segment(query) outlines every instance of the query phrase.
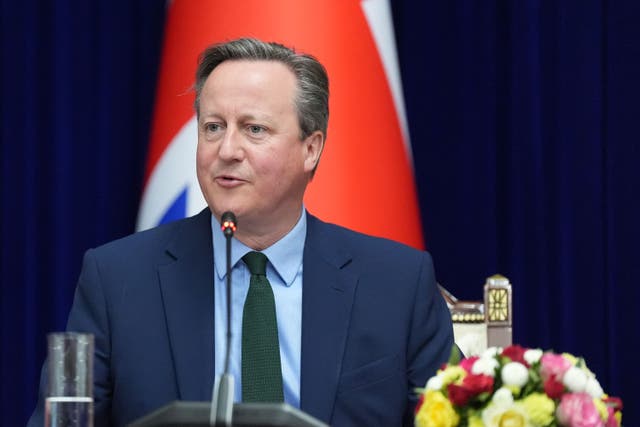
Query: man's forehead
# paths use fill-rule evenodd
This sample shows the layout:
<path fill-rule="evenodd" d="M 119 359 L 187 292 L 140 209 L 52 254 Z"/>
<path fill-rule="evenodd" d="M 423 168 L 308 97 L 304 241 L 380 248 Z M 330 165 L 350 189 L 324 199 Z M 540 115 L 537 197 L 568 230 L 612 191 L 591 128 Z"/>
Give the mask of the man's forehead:
<path fill-rule="evenodd" d="M 251 98 L 269 103 L 280 103 L 285 100 L 294 102 L 298 91 L 297 81 L 294 75 L 287 66 L 276 61 L 235 61 L 226 61 L 214 69 L 205 82 L 203 89 L 203 102 L 206 102 L 205 98 L 211 101 L 240 102 L 244 101 L 250 102 Z"/>

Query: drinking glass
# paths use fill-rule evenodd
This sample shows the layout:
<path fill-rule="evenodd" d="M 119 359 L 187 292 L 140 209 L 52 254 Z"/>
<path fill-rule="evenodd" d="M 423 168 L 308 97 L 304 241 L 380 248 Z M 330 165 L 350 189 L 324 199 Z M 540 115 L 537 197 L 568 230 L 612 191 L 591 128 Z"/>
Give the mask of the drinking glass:
<path fill-rule="evenodd" d="M 47 394 L 45 406 L 45 427 L 93 427 L 93 373 L 94 339 L 93 335 L 73 332 L 63 332 L 48 334 L 48 373 Z"/>

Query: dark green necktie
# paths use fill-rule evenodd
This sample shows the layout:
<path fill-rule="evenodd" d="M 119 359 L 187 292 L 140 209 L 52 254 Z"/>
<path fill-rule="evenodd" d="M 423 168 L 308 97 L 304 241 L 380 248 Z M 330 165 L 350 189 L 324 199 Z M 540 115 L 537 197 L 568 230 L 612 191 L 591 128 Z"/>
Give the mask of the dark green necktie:
<path fill-rule="evenodd" d="M 242 258 L 251 272 L 250 285 L 244 306 L 242 332 L 242 402 L 284 402 L 282 376 L 274 295 L 266 275 L 267 256 L 259 252 L 249 252 Z"/>

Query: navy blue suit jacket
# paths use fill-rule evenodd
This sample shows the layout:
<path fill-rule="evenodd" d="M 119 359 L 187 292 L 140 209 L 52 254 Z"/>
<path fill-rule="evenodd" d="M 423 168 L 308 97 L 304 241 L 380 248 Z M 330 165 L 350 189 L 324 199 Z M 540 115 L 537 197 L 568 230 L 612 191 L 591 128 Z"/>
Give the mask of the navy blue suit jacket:
<path fill-rule="evenodd" d="M 453 341 L 450 315 L 436 285 L 431 259 L 428 254 L 388 240 L 370 237 L 319 220 L 309 214 L 303 260 L 302 342 L 301 359 L 301 410 L 334 426 L 381 426 L 412 425 L 414 400 L 412 388 L 424 386 L 426 381 L 448 357 Z M 94 397 L 95 426 L 124 425 L 174 400 L 207 401 L 211 399 L 214 376 L 214 308 L 212 242 L 209 209 L 198 215 L 115 241 L 86 253 L 68 323 L 68 330 L 92 332 L 95 336 Z M 40 399 L 29 425 L 42 426 L 44 379 Z"/>

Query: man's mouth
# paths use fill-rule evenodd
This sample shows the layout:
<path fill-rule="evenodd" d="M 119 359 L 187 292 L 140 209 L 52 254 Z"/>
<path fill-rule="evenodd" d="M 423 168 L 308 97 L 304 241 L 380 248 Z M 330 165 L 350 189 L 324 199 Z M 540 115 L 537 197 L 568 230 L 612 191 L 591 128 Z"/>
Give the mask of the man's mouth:
<path fill-rule="evenodd" d="M 230 175 L 220 175 L 215 178 L 215 182 L 219 185 L 223 187 L 233 187 L 241 184 L 245 182 L 243 179 Z"/>

